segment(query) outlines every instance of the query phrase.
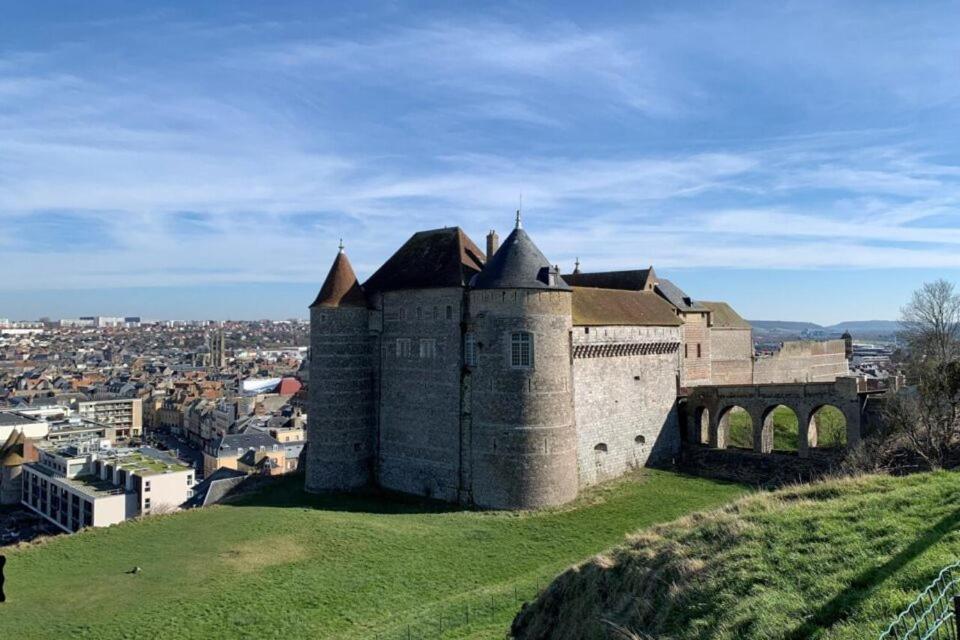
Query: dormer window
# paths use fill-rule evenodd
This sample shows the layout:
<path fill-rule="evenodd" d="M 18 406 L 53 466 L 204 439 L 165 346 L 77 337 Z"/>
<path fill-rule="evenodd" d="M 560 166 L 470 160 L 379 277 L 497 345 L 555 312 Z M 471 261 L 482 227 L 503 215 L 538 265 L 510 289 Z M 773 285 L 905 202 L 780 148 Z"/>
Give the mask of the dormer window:
<path fill-rule="evenodd" d="M 511 367 L 516 368 L 531 368 L 533 360 L 533 337 L 531 333 L 525 332 L 514 332 L 511 336 Z"/>

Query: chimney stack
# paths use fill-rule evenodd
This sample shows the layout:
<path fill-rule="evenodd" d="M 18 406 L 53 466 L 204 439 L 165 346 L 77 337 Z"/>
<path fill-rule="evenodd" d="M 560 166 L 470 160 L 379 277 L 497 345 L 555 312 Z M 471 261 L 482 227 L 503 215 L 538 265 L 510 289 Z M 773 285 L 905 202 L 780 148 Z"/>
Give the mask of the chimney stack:
<path fill-rule="evenodd" d="M 490 230 L 486 238 L 486 260 L 490 261 L 498 249 L 499 247 L 499 238 L 495 230 Z"/>

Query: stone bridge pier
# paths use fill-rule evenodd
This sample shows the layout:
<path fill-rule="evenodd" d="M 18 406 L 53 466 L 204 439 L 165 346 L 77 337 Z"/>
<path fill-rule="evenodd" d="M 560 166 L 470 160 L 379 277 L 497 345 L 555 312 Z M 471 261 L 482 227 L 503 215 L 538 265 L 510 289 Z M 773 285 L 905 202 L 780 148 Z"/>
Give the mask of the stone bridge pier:
<path fill-rule="evenodd" d="M 685 440 L 690 443 L 699 443 L 722 449 L 727 447 L 729 440 L 729 418 L 731 410 L 738 407 L 749 413 L 753 426 L 753 451 L 766 454 L 773 450 L 773 411 L 780 405 L 790 408 L 798 418 L 798 456 L 809 457 L 810 449 L 817 446 L 818 435 L 814 415 L 824 406 L 833 406 L 843 413 L 846 421 L 846 447 L 854 447 L 860 442 L 864 420 L 865 397 L 859 392 L 856 378 L 846 377 L 830 382 L 745 385 L 701 386 L 690 388 L 686 401 L 686 427 Z"/>

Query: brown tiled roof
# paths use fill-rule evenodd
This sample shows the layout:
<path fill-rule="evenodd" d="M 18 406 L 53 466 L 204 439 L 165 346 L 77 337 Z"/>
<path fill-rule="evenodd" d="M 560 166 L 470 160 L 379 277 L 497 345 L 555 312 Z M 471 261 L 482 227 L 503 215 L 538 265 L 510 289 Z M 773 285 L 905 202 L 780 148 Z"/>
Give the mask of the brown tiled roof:
<path fill-rule="evenodd" d="M 634 291 L 643 291 L 649 288 L 651 278 L 657 279 L 652 267 L 647 269 L 589 273 L 574 273 L 561 276 L 569 285 L 573 286 Z"/>
<path fill-rule="evenodd" d="M 679 326 L 683 323 L 674 311 L 673 307 L 654 292 L 578 287 L 574 287 L 572 296 L 573 324 L 577 326 L 618 325 Z"/>
<path fill-rule="evenodd" d="M 337 255 L 316 299 L 310 306 L 334 307 L 345 306 L 366 306 L 364 295 L 351 264 L 345 253 L 341 251 Z"/>
<path fill-rule="evenodd" d="M 711 313 L 712 326 L 718 328 L 750 329 L 751 325 L 736 312 L 728 303 L 722 302 L 716 302 L 698 301 L 699 304 L 709 309 Z"/>
<path fill-rule="evenodd" d="M 417 232 L 363 284 L 363 290 L 367 294 L 392 290 L 443 287 L 465 287 L 472 277 L 482 269 L 485 255 L 459 227 L 454 227 Z"/>

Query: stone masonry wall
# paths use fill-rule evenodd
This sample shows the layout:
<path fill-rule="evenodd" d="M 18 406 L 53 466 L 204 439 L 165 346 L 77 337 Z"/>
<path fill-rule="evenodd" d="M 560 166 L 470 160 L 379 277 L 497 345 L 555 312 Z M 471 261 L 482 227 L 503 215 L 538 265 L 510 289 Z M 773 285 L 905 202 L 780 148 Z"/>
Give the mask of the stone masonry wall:
<path fill-rule="evenodd" d="M 681 316 L 684 323 L 681 328 L 682 336 L 682 342 L 679 352 L 679 356 L 681 363 L 681 382 L 683 386 L 692 386 L 711 383 L 711 346 L 710 329 L 707 323 L 707 313 L 686 313 Z"/>
<path fill-rule="evenodd" d="M 380 341 L 381 358 L 379 439 L 377 472 L 379 484 L 388 489 L 454 502 L 458 500 L 460 448 L 460 382 L 462 366 L 461 343 L 461 321 L 463 317 L 463 291 L 458 288 L 429 289 L 389 292 L 382 296 L 383 325 Z M 434 341 L 425 345 L 421 353 L 421 341 Z"/>
<path fill-rule="evenodd" d="M 371 469 L 375 412 L 374 399 L 374 343 L 369 333 L 369 313 L 367 309 L 346 307 L 335 309 L 316 307 L 311 309 L 311 343 L 308 394 L 308 439 L 305 486 L 308 491 L 338 491 L 356 488 L 372 482 Z"/>
<path fill-rule="evenodd" d="M 478 506 L 496 508 L 538 508 L 566 503 L 576 497 L 578 488 L 571 362 L 571 293 L 562 291 L 516 290 L 474 290 L 470 294 L 471 330 L 476 337 L 478 363 L 471 376 L 471 481 L 472 499 Z M 533 335 L 533 367 L 524 369 L 510 367 L 510 344 L 512 332 L 527 332 Z"/>
<path fill-rule="evenodd" d="M 849 374 L 849 365 L 845 353 L 845 345 L 843 340 L 832 340 L 828 341 L 796 341 L 784 342 L 779 352 L 775 355 L 758 357 L 754 363 L 754 384 L 805 382 L 828 382 Z"/>
<path fill-rule="evenodd" d="M 657 349 L 642 349 L 648 353 L 625 355 L 631 350 L 621 350 L 619 355 L 602 355 L 598 357 L 575 357 L 573 363 L 575 414 L 576 418 L 579 486 L 585 487 L 656 461 L 669 460 L 679 452 L 680 438 L 676 407 L 677 357 L 681 335 L 678 327 L 642 327 L 630 326 L 586 327 L 578 326 L 573 328 L 573 343 L 575 348 L 580 345 L 616 344 L 623 345 L 658 345 Z"/>
<path fill-rule="evenodd" d="M 749 384 L 753 382 L 753 346 L 752 331 L 748 329 L 726 328 L 719 328 L 713 327 L 711 331 L 711 383 L 718 385 L 741 384 Z"/>

